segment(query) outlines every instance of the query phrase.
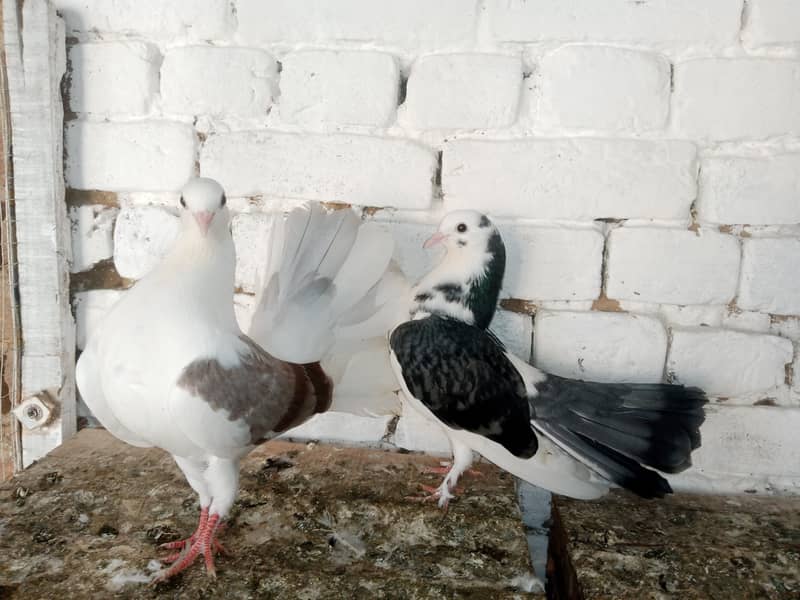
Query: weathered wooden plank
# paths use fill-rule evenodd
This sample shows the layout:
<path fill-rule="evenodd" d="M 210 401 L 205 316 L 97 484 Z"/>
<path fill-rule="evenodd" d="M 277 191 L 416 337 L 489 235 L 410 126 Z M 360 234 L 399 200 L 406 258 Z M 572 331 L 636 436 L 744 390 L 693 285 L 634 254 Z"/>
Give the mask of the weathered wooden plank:
<path fill-rule="evenodd" d="M 57 405 L 57 418 L 45 427 L 22 431 L 22 463 L 28 465 L 75 433 L 74 326 L 69 304 L 68 263 L 71 252 L 62 167 L 63 112 L 60 96 L 60 82 L 66 68 L 64 27 L 53 6 L 46 0 L 18 0 L 7 4 L 3 13 L 4 45 L 7 68 L 12 132 L 14 180 L 13 195 L 15 205 L 20 308 L 23 345 L 22 362 L 22 398 L 45 392 Z"/>

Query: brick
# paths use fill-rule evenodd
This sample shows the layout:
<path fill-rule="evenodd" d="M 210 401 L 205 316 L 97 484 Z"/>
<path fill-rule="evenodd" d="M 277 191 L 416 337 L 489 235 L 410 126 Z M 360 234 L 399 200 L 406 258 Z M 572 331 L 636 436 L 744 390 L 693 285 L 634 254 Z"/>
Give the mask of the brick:
<path fill-rule="evenodd" d="M 666 368 L 677 382 L 697 386 L 713 396 L 734 396 L 766 391 L 785 384 L 785 365 L 793 360 L 793 349 L 791 341 L 781 337 L 719 329 L 703 328 L 699 329 L 674 329 Z"/>
<path fill-rule="evenodd" d="M 621 140 L 576 138 L 570 139 L 493 141 L 471 140 L 456 140 L 446 143 L 443 154 L 442 183 L 446 211 L 464 208 L 483 210 L 497 216 L 584 220 L 605 218 L 688 219 L 690 206 L 696 195 L 696 148 L 688 142 Z"/>
<path fill-rule="evenodd" d="M 100 261 L 111 257 L 113 253 L 113 245 L 112 234 L 115 220 L 119 209 L 98 205 L 70 207 L 72 257 L 71 272 L 76 273 L 87 270 Z"/>
<path fill-rule="evenodd" d="M 491 322 L 491 330 L 503 343 L 507 351 L 527 361 L 531 359 L 531 352 L 533 328 L 533 320 L 531 315 L 519 313 L 498 309 Z"/>
<path fill-rule="evenodd" d="M 677 476 L 669 476 L 670 482 L 676 481 L 682 489 L 685 481 L 694 483 L 693 490 L 705 493 L 740 493 L 745 490 L 755 489 L 764 494 L 797 493 L 797 482 L 800 477 L 800 461 L 797 461 L 797 432 L 800 427 L 800 410 L 757 406 L 708 406 L 706 410 L 707 416 L 701 430 L 703 444 L 692 455 L 692 468 Z"/>
<path fill-rule="evenodd" d="M 157 0 L 115 0 L 111 2 L 100 0 L 55 0 L 54 4 L 65 21 L 68 33 L 100 35 L 106 40 L 109 33 L 118 36 L 143 37 L 170 40 L 212 40 L 227 37 L 234 27 L 233 11 L 229 0 L 174 0 L 168 3 Z"/>
<path fill-rule="evenodd" d="M 630 132 L 658 130 L 665 126 L 669 110 L 670 78 L 670 64 L 664 57 L 655 54 L 605 46 L 568 45 L 544 57 L 537 72 L 541 88 L 541 99 L 536 117 L 538 125 L 547 129 L 582 129 Z"/>
<path fill-rule="evenodd" d="M 593 300 L 599 296 L 601 284 L 601 273 L 604 237 L 597 229 L 577 229 L 558 227 L 505 226 L 500 223 L 500 230 L 506 245 L 508 259 L 503 294 L 515 298 L 533 300 Z"/>
<path fill-rule="evenodd" d="M 688 230 L 622 227 L 611 232 L 609 239 L 608 269 L 606 286 L 608 298 L 674 304 L 725 304 L 734 298 L 737 286 L 740 255 L 739 243 L 735 237 L 707 230 L 697 233 Z"/>
<path fill-rule="evenodd" d="M 152 101 L 159 91 L 158 67 L 160 60 L 160 55 L 156 46 L 136 41 L 75 44 L 69 50 L 69 68 L 67 96 L 69 109 L 74 112 L 108 116 L 113 115 L 137 116 L 148 114 Z"/>
<path fill-rule="evenodd" d="M 121 209 L 114 230 L 114 264 L 119 274 L 126 278 L 139 279 L 148 273 L 170 249 L 179 231 L 179 219 L 163 208 L 151 207 L 132 207 Z"/>
<path fill-rule="evenodd" d="M 345 443 L 352 446 L 375 445 L 380 442 L 385 433 L 391 417 L 387 416 L 374 418 L 332 411 L 315 415 L 315 416 L 298 427 L 293 428 L 281 435 L 278 439 L 301 440 L 310 440 L 331 443 Z"/>
<path fill-rule="evenodd" d="M 168 121 L 147 121 L 126 123 L 74 121 L 66 125 L 65 136 L 66 157 L 65 166 L 65 175 L 68 186 L 75 189 L 96 189 L 108 191 L 172 191 L 180 189 L 193 174 L 196 142 L 194 131 L 190 125 Z"/>
<path fill-rule="evenodd" d="M 680 42 L 690 42 L 714 46 L 733 44 L 738 40 L 742 5 L 742 0 L 652 0 L 642 3 L 636 3 L 625 0 L 607 0 L 601 3 L 591 0 L 489 0 L 490 30 L 497 40 L 520 42 L 550 40 L 567 40 L 571 41 L 592 40 L 630 42 L 640 42 L 649 46 Z"/>
<path fill-rule="evenodd" d="M 277 94 L 277 62 L 270 54 L 262 50 L 245 48 L 200 46 L 175 47 L 166 52 L 161 70 L 161 89 L 163 110 L 168 113 L 188 115 L 232 115 L 244 117 L 265 116 Z"/>
<path fill-rule="evenodd" d="M 81 350 L 85 348 L 87 339 L 91 336 L 105 315 L 124 294 L 123 290 L 92 290 L 76 293 L 73 298 L 73 304 L 76 323 L 76 347 Z"/>
<path fill-rule="evenodd" d="M 561 376 L 578 379 L 607 382 L 661 382 L 667 346 L 667 334 L 661 322 L 654 318 L 623 313 L 539 311 L 535 317 L 534 330 L 534 363 L 538 368 Z"/>
<path fill-rule="evenodd" d="M 242 213 L 234 216 L 232 220 L 232 233 L 237 255 L 235 278 L 236 286 L 247 292 L 255 293 L 257 287 L 260 271 L 263 267 L 269 253 L 269 236 L 275 215 L 267 213 Z"/>
<path fill-rule="evenodd" d="M 445 456 L 451 459 L 452 453 L 449 440 L 440 425 L 427 418 L 420 416 L 411 408 L 404 405 L 402 415 L 398 421 L 395 430 L 393 442 L 398 448 L 411 451 L 424 452 L 428 454 Z"/>
<path fill-rule="evenodd" d="M 668 326 L 689 327 L 701 326 L 708 327 L 718 327 L 722 325 L 723 319 L 723 313 L 727 312 L 727 307 L 720 305 L 714 305 L 710 306 L 702 305 L 679 305 L 662 304 L 649 306 L 657 306 L 657 313 Z M 630 305 L 634 303 L 626 301 L 621 303 L 625 310 L 634 310 Z M 642 310 L 638 308 L 635 310 Z"/>
<path fill-rule="evenodd" d="M 778 314 L 793 315 L 800 315 L 800 238 L 751 238 L 743 240 L 742 271 L 740 288 L 737 304 L 740 308 Z"/>
<path fill-rule="evenodd" d="M 747 331 L 759 333 L 769 333 L 771 328 L 771 319 L 769 314 L 751 311 L 733 310 L 735 311 L 725 310 L 723 316 L 721 323 L 724 328 L 742 331 Z"/>
<path fill-rule="evenodd" d="M 340 40 L 345 41 L 361 41 L 388 46 L 415 47 L 426 46 L 443 47 L 473 42 L 477 18 L 477 2 L 460 0 L 407 0 L 403 2 L 388 0 L 339 0 L 334 4 L 326 0 L 273 0 L 267 3 L 260 0 L 240 0 L 237 4 L 238 37 L 244 44 L 255 45 L 276 42 L 295 42 L 304 43 Z"/>
<path fill-rule="evenodd" d="M 389 229 L 395 241 L 395 249 L 393 258 L 409 280 L 413 282 L 418 281 L 436 265 L 442 254 L 442 250 L 438 247 L 429 250 L 423 248 L 423 243 L 437 230 L 437 222 L 419 223 L 387 222 Z"/>
<path fill-rule="evenodd" d="M 221 134 L 209 138 L 202 149 L 200 162 L 202 175 L 219 180 L 231 196 L 264 195 L 382 207 L 388 206 L 416 209 L 428 208 L 432 199 L 432 181 L 436 167 L 436 158 L 430 149 L 409 140 L 343 134 L 327 135 L 293 134 L 267 131 Z"/>
<path fill-rule="evenodd" d="M 522 64 L 519 57 L 487 54 L 443 54 L 422 57 L 413 66 L 408 80 L 406 101 L 399 111 L 399 120 L 402 125 L 417 129 L 494 129 L 510 126 L 515 120 L 522 78 Z"/>
<path fill-rule="evenodd" d="M 792 224 L 800 222 L 800 154 L 785 154 L 762 158 L 738 157 L 712 157 L 703 160 L 700 174 L 697 207 L 698 218 L 702 221 L 727 224 Z"/>
<path fill-rule="evenodd" d="M 745 45 L 754 47 L 776 45 L 788 45 L 800 43 L 800 5 L 794 0 L 748 0 L 746 22 L 742 34 L 742 39 Z"/>
<path fill-rule="evenodd" d="M 673 109 L 677 131 L 690 137 L 723 140 L 746 138 L 763 138 L 800 133 L 800 102 L 795 101 L 800 95 L 800 61 L 761 59 L 713 59 L 693 60 L 676 64 L 674 75 Z"/>
<path fill-rule="evenodd" d="M 280 112 L 282 121 L 317 127 L 329 124 L 359 125 L 382 127 L 388 126 L 394 119 L 398 96 L 400 75 L 398 62 L 393 56 L 384 53 L 360 51 L 307 50 L 288 54 L 282 59 Z"/>

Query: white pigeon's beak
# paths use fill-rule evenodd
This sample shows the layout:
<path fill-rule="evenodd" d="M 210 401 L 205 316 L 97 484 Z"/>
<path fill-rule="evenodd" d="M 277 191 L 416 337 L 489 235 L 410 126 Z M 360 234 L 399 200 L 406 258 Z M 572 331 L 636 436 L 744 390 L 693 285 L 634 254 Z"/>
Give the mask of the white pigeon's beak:
<path fill-rule="evenodd" d="M 192 214 L 200 229 L 203 236 L 206 236 L 210 227 L 212 221 L 216 213 L 209 211 L 200 211 L 192 213 Z"/>
<path fill-rule="evenodd" d="M 433 247 L 441 243 L 448 237 L 447 234 L 437 231 L 429 238 L 423 243 L 423 248 L 428 249 Z"/>

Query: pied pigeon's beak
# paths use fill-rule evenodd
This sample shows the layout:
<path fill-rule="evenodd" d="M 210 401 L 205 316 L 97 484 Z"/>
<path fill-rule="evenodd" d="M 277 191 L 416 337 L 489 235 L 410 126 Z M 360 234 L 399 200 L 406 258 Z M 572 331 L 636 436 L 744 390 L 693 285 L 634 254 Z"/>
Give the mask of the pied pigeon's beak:
<path fill-rule="evenodd" d="M 437 231 L 429 238 L 423 243 L 423 248 L 428 249 L 433 247 L 443 242 L 448 236 L 447 234 Z"/>
<path fill-rule="evenodd" d="M 216 213 L 209 211 L 200 211 L 192 213 L 192 214 L 200 229 L 203 236 L 206 236 L 210 227 L 212 221 Z"/>

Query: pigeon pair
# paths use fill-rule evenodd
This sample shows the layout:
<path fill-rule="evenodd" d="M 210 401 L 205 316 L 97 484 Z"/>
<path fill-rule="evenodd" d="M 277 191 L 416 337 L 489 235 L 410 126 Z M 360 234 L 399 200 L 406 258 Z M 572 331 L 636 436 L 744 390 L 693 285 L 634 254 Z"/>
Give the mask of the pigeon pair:
<path fill-rule="evenodd" d="M 442 244 L 448 251 L 442 262 L 411 290 L 392 262 L 393 242 L 388 234 L 346 210 L 327 212 L 317 204 L 292 211 L 286 220 L 275 219 L 262 269 L 253 320 L 247 335 L 238 327 L 233 308 L 235 256 L 224 189 L 212 179 L 196 178 L 182 189 L 179 236 L 170 252 L 113 307 L 89 339 L 75 370 L 80 394 L 94 414 L 113 435 L 135 446 L 158 446 L 171 454 L 200 500 L 200 516 L 196 531 L 187 539 L 166 545 L 176 551 L 164 560 L 173 563 L 158 576 L 161 581 L 176 575 L 202 556 L 208 573 L 215 575 L 214 554 L 223 550 L 217 536 L 238 492 L 239 462 L 253 447 L 329 409 L 379 413 L 397 410 L 390 398 L 399 383 L 411 408 L 442 425 L 452 444 L 454 462 L 434 496 L 445 507 L 461 474 L 471 465 L 473 450 L 522 479 L 556 492 L 579 498 L 597 498 L 615 483 L 648 498 L 671 492 L 668 482 L 651 468 L 673 473 L 688 467 L 691 451 L 698 446 L 705 398 L 701 391 L 676 385 L 603 384 L 568 380 L 543 373 L 507 352 L 489 330 L 504 275 L 505 251 L 499 233 L 487 217 L 471 210 L 448 214 L 426 246 Z M 369 379 L 360 405 L 345 404 L 365 377 Z M 388 358 L 392 371 L 378 367 Z"/>

